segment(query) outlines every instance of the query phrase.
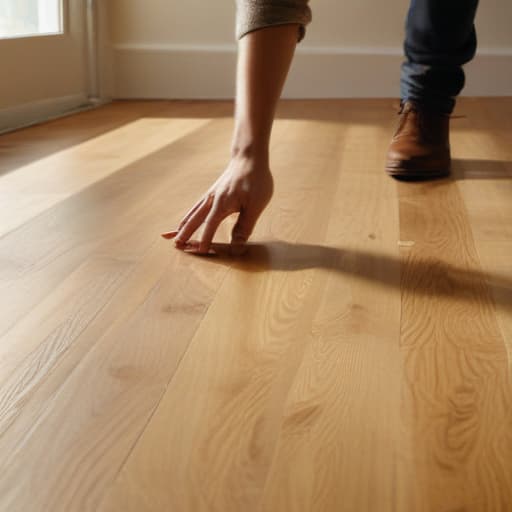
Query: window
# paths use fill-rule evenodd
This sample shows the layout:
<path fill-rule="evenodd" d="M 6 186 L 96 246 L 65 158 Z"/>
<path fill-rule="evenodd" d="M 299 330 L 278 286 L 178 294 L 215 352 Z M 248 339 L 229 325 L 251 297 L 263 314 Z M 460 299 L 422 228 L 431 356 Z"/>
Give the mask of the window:
<path fill-rule="evenodd" d="M 48 34 L 62 33 L 62 0 L 0 0 L 0 38 L 8 38 L 34 36 Z"/>

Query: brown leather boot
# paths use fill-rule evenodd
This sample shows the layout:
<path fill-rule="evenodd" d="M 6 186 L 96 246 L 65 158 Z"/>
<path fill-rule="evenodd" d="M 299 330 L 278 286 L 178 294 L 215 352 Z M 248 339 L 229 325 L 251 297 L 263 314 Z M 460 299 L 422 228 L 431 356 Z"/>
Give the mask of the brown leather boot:
<path fill-rule="evenodd" d="M 449 175 L 451 163 L 449 136 L 449 124 L 450 114 L 443 113 L 434 111 L 411 100 L 407 100 L 402 104 L 398 113 L 400 118 L 387 153 L 386 170 L 388 174 L 394 177 L 417 180 L 441 177 Z"/>

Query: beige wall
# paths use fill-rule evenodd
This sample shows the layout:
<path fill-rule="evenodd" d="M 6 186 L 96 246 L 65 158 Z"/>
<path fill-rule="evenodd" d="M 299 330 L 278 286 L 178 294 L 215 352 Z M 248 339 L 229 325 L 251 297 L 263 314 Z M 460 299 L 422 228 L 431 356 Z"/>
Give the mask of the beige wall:
<path fill-rule="evenodd" d="M 173 98 L 184 99 L 207 98 L 229 99 L 234 97 L 236 59 L 235 0 L 218 0 L 209 3 L 202 0 L 171 1 L 167 0 L 111 0 L 110 7 L 113 74 L 113 96 L 121 98 Z M 403 58 L 403 41 L 408 0 L 310 0 L 314 20 L 307 26 L 306 37 L 299 44 L 282 94 L 283 98 L 369 97 L 396 97 L 399 93 L 399 68 Z M 477 57 L 466 66 L 466 85 L 462 95 L 512 95 L 512 0 L 482 0 L 475 21 L 478 39 Z"/>
<path fill-rule="evenodd" d="M 236 58 L 235 18 L 236 13 L 235 0 L 216 0 L 212 3 L 201 0 L 96 0 L 99 17 L 99 81 L 101 97 L 141 98 L 232 98 L 234 94 Z M 396 96 L 398 89 L 398 68 L 401 62 L 405 18 L 409 2 L 405 0 L 380 1 L 370 0 L 310 0 L 314 20 L 308 25 L 305 39 L 299 44 L 282 97 L 319 97 Z M 54 109 L 52 101 L 57 98 L 61 112 L 68 109 L 88 93 L 82 36 L 83 20 L 75 22 L 69 46 L 58 45 L 58 38 L 41 38 L 38 42 L 0 41 L 0 56 L 4 78 L 0 83 L 0 115 L 7 126 L 10 122 L 6 116 L 30 118 L 35 107 L 41 117 Z M 462 94 L 487 95 L 512 95 L 512 0 L 481 0 L 476 20 L 479 47 L 476 59 L 467 66 L 468 85 Z M 85 0 L 69 0 L 76 10 L 82 8 Z"/>
<path fill-rule="evenodd" d="M 149 44 L 166 43 L 212 43 L 229 43 L 234 42 L 235 0 L 217 0 L 211 3 L 200 0 L 191 0 L 171 2 L 167 0 L 111 0 L 112 24 L 112 39 L 114 43 L 145 43 Z M 310 4 L 314 19 L 307 29 L 306 39 L 300 45 L 356 47 L 398 47 L 402 44 L 405 17 L 409 4 L 408 0 L 377 1 L 373 0 L 311 0 Z M 481 0 L 476 17 L 479 46 L 483 48 L 493 48 L 512 49 L 512 0 Z"/>

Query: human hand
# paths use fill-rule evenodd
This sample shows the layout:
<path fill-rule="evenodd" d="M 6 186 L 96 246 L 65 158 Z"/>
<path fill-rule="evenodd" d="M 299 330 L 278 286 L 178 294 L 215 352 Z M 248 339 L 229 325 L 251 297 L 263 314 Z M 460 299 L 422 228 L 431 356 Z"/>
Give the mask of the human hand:
<path fill-rule="evenodd" d="M 188 249 L 192 248 L 194 252 L 205 254 L 209 252 L 214 235 L 220 224 L 225 218 L 233 213 L 240 212 L 231 234 L 232 254 L 239 255 L 243 253 L 244 245 L 251 234 L 259 217 L 270 201 L 273 194 L 274 186 L 272 175 L 267 163 L 263 165 L 254 159 L 246 157 L 233 157 L 229 162 L 227 168 L 202 197 L 195 204 L 182 219 L 177 230 L 163 233 L 163 237 L 168 239 L 175 238 L 175 244 L 178 249 Z M 204 230 L 199 241 L 190 240 L 190 236 L 204 223 Z"/>

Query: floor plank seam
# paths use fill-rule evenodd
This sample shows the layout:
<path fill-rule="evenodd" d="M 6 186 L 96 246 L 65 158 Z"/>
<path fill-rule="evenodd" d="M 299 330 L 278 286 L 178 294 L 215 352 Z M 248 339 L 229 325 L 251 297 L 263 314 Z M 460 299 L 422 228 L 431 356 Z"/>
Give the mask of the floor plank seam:
<path fill-rule="evenodd" d="M 161 394 L 158 400 L 144 425 L 129 449 L 127 451 L 126 455 L 119 466 L 119 468 L 112 480 L 105 490 L 103 497 L 99 502 L 97 509 L 97 512 L 101 511 L 101 509 L 111 490 L 115 485 L 121 473 L 128 462 L 132 454 L 148 426 L 151 422 L 162 401 L 175 378 L 176 373 L 180 367 L 181 363 L 185 358 L 189 351 L 203 320 L 206 316 L 212 305 L 219 291 L 222 287 L 232 267 L 230 265 L 226 270 L 226 272 L 215 294 L 190 338 L 190 341 L 182 355 L 178 361 L 176 368 Z"/>
<path fill-rule="evenodd" d="M 83 328 L 70 346 L 63 351 L 55 365 L 44 375 L 38 383 L 36 388 L 28 395 L 27 401 L 55 372 L 74 344 L 93 322 L 108 306 L 115 297 L 116 293 L 115 291 L 111 296 Z M 107 333 L 109 333 L 117 324 L 113 323 L 103 334 L 98 340 L 96 344 L 90 345 L 82 355 L 80 359 L 72 368 L 60 385 L 47 405 L 49 409 L 57 399 L 68 381 L 74 375 L 77 370 L 83 363 L 87 356 L 101 341 Z M 137 263 L 127 271 L 124 280 L 121 276 L 119 284 L 116 289 L 116 292 L 135 270 L 137 267 Z M 0 435 L 1 436 L 5 435 L 16 421 L 16 417 Z M 159 240 L 155 239 L 141 258 L 141 261 L 144 257 Z M 35 430 L 40 423 L 45 418 L 39 417 L 34 424 L 31 432 Z M 146 298 L 135 307 L 139 307 L 145 302 Z M 15 373 L 16 369 L 21 366 L 21 362 L 12 373 Z M 147 293 L 150 294 L 154 287 Z"/>

